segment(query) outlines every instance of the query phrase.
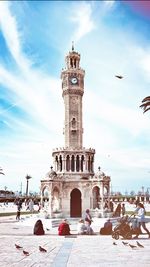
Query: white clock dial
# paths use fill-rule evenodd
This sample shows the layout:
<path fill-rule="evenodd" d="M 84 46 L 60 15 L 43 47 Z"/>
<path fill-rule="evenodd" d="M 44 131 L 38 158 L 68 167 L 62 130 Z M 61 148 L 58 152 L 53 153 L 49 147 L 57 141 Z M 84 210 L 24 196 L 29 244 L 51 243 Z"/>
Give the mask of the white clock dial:
<path fill-rule="evenodd" d="M 76 77 L 72 77 L 71 80 L 72 85 L 73 84 L 77 84 L 78 81 Z"/>

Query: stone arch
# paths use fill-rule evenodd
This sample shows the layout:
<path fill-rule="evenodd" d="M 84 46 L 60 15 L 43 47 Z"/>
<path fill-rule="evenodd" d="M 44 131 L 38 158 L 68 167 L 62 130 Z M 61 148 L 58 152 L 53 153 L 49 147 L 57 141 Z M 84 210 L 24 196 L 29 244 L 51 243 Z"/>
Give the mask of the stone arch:
<path fill-rule="evenodd" d="M 100 188 L 98 186 L 94 186 L 92 190 L 93 202 L 93 209 L 98 208 L 99 208 L 100 198 Z"/>
<path fill-rule="evenodd" d="M 52 192 L 52 197 L 53 195 L 52 200 L 52 211 L 55 212 L 60 210 L 60 193 L 59 189 L 55 186 Z"/>
<path fill-rule="evenodd" d="M 81 209 L 82 205 L 81 192 L 79 189 L 75 188 L 71 191 L 70 196 L 70 217 L 82 217 L 82 209 L 81 211 L 82 207 Z"/>
<path fill-rule="evenodd" d="M 44 186 L 42 189 L 42 197 L 47 198 L 49 198 L 49 187 L 48 186 Z"/>

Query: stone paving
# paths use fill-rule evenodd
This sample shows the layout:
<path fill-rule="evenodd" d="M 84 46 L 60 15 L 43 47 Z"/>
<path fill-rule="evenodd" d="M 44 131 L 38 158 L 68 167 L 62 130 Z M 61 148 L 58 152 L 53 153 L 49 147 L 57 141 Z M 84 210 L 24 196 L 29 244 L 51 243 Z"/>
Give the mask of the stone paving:
<path fill-rule="evenodd" d="M 16 222 L 15 217 L 0 217 L 0 242 L 1 246 L 0 253 L 0 267 L 76 267 L 78 264 L 82 267 L 130 267 L 128 266 L 137 267 L 150 267 L 150 239 L 147 238 L 147 234 L 139 236 L 138 241 L 145 247 L 143 248 L 137 247 L 133 249 L 128 245 L 127 246 L 123 245 L 121 237 L 119 240 L 115 240 L 110 236 L 103 236 L 99 235 L 89 236 L 80 236 L 74 235 L 70 237 L 62 237 L 57 235 L 57 227 L 46 230 L 46 229 L 50 224 L 50 220 L 46 220 L 42 219 L 46 233 L 44 236 L 36 236 L 32 234 L 34 223 L 37 219 L 37 216 L 24 216 L 20 222 Z M 94 219 L 93 227 L 94 231 L 98 231 L 106 219 Z M 76 235 L 76 225 L 71 223 L 71 233 Z M 44 247 L 48 252 L 39 252 L 39 246 Z M 136 240 L 133 239 L 128 241 L 131 245 L 136 245 Z M 15 244 L 18 244 L 24 248 L 22 249 L 16 249 Z M 28 256 L 23 255 L 23 250 L 30 252 Z M 147 223 L 147 226 L 150 230 L 150 223 Z M 117 245 L 113 245 L 114 241 Z"/>

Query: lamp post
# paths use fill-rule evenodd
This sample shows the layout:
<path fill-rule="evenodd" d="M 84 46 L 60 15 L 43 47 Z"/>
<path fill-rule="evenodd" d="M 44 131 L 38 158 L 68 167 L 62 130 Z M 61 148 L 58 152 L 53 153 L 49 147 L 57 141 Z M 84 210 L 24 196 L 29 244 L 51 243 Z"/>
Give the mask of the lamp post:
<path fill-rule="evenodd" d="M 33 178 L 31 176 L 27 174 L 25 178 L 26 178 L 27 181 L 26 186 L 26 196 L 28 196 L 28 191 L 29 183 L 29 179 Z"/>

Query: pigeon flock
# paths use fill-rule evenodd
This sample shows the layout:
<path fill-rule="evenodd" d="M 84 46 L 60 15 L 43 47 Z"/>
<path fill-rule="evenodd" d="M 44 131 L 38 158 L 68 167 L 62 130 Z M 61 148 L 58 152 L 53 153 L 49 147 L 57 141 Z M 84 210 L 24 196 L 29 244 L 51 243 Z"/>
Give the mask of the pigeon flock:
<path fill-rule="evenodd" d="M 31 254 L 29 252 L 24 250 L 23 247 L 17 244 L 15 244 L 16 249 L 21 250 L 22 250 L 23 254 L 23 255 L 28 256 Z M 43 253 L 46 253 L 48 251 L 46 249 L 41 246 L 39 246 L 39 251 Z M 51 249 L 50 252 L 55 249 L 55 247 Z"/>
<path fill-rule="evenodd" d="M 144 248 L 144 247 L 140 242 L 136 241 L 136 245 L 131 244 L 127 242 L 122 241 L 122 243 L 124 246 L 128 246 L 132 249 L 139 248 L 137 247 Z M 113 245 L 117 245 L 117 243 L 115 242 L 113 242 Z"/>

